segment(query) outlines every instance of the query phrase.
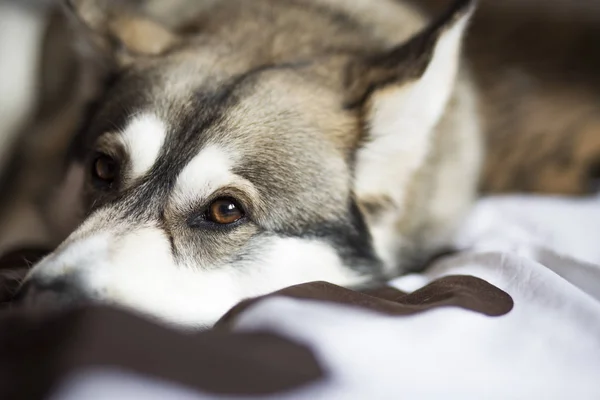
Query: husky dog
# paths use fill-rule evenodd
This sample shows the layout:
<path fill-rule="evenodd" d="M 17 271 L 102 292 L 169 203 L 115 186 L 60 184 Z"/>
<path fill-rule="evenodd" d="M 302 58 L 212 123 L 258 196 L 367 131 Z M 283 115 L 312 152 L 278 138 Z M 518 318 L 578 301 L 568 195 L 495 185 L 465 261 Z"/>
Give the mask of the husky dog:
<path fill-rule="evenodd" d="M 406 4 L 393 0 L 238 0 L 198 1 L 186 22 L 174 27 L 160 24 L 127 2 L 103 0 L 72 0 L 65 3 L 79 30 L 83 56 L 93 61 L 106 77 L 106 90 L 95 106 L 78 143 L 83 156 L 70 167 L 69 179 L 81 182 L 80 198 L 86 220 L 55 251 L 33 267 L 21 290 L 23 300 L 31 303 L 95 301 L 130 308 L 170 323 L 190 327 L 207 327 L 238 301 L 306 281 L 323 280 L 350 287 L 401 274 L 448 244 L 452 234 L 475 197 L 482 152 L 475 91 L 461 57 L 461 43 L 474 9 L 474 0 L 459 0 L 432 22 Z"/>

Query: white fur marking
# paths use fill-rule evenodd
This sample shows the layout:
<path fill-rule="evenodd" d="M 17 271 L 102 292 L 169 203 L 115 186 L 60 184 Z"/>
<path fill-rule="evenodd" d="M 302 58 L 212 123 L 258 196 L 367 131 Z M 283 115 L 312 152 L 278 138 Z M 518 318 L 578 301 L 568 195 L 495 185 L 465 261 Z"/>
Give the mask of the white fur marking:
<path fill-rule="evenodd" d="M 234 158 L 232 153 L 216 145 L 208 145 L 199 152 L 181 172 L 178 177 L 175 189 L 173 193 L 173 198 L 176 205 L 181 206 L 196 202 L 209 196 L 215 191 L 222 187 L 237 181 L 241 181 L 241 178 L 231 172 L 234 164 Z M 245 182 L 247 186 L 250 183 Z"/>
<path fill-rule="evenodd" d="M 155 115 L 146 113 L 133 118 L 121 135 L 121 139 L 129 155 L 131 162 L 131 178 L 134 179 L 141 177 L 149 171 L 156 161 L 166 138 L 166 124 Z"/>

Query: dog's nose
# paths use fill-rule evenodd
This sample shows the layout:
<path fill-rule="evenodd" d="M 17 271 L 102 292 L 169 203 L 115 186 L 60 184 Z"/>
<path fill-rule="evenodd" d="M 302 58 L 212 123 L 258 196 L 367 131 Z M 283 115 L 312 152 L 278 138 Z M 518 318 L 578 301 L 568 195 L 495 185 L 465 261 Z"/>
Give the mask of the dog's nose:
<path fill-rule="evenodd" d="M 26 281 L 19 290 L 12 300 L 12 304 L 20 307 L 49 309 L 53 310 L 76 306 L 86 303 L 89 299 L 76 280 L 62 278 L 49 281 L 44 281 L 33 279 Z"/>

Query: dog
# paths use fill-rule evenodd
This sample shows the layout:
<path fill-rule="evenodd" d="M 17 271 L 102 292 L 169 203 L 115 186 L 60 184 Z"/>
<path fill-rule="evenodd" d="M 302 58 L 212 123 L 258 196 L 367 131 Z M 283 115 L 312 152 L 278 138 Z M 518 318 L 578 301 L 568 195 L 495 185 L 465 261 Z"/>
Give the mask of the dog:
<path fill-rule="evenodd" d="M 104 0 L 69 0 L 65 7 L 76 27 L 81 57 L 92 63 L 107 84 L 73 148 L 78 156 L 66 175 L 81 189 L 76 193 L 85 220 L 60 246 L 31 269 L 18 295 L 22 303 L 66 306 L 83 302 L 96 302 L 125 307 L 176 326 L 206 328 L 241 300 L 304 282 L 322 280 L 352 288 L 405 273 L 449 244 L 453 234 L 476 197 L 483 152 L 476 88 L 461 55 L 462 42 L 476 6 L 474 0 L 458 0 L 433 21 L 408 4 L 391 0 L 245 0 L 197 1 L 184 24 L 176 27 L 160 24 L 127 2 Z"/>

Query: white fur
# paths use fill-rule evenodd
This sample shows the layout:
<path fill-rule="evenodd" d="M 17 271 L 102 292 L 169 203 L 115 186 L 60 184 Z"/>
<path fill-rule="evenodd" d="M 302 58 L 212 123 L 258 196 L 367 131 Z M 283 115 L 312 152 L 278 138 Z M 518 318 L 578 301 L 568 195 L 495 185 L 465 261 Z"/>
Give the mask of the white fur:
<path fill-rule="evenodd" d="M 230 154 L 222 148 L 216 145 L 208 145 L 199 152 L 181 172 L 178 177 L 174 193 L 174 197 L 176 204 L 185 204 L 199 200 L 208 196 L 219 188 L 228 184 L 235 179 L 231 170 L 233 166 L 233 160 Z"/>
<path fill-rule="evenodd" d="M 96 295 L 103 301 L 127 307 L 174 324 L 193 327 L 211 325 L 230 308 L 243 299 L 268 293 L 292 285 L 315 280 L 327 280 L 343 284 L 358 284 L 362 279 L 343 265 L 334 249 L 322 242 L 289 238 L 268 238 L 261 258 L 250 262 L 233 265 L 227 264 L 200 269 L 193 265 L 177 265 L 172 256 L 168 240 L 160 229 L 151 226 L 127 232 L 123 237 L 108 230 L 91 235 L 74 235 L 77 239 L 71 241 L 35 267 L 29 277 L 52 278 L 77 274 L 85 290 Z M 103 216 L 97 216 L 95 220 L 101 220 Z"/>
<path fill-rule="evenodd" d="M 432 59 L 422 77 L 418 81 L 395 88 L 388 89 L 374 95 L 370 120 L 370 141 L 357 153 L 356 192 L 360 198 L 378 198 L 384 195 L 391 199 L 398 217 L 403 214 L 406 195 L 406 191 L 413 176 L 424 163 L 430 150 L 430 141 L 435 128 L 443 114 L 454 88 L 460 57 L 462 39 L 470 14 L 464 16 L 442 35 L 435 47 Z M 372 229 L 372 233 L 376 250 L 388 268 L 395 265 L 395 250 L 399 244 L 395 234 L 397 218 L 389 218 Z"/>
<path fill-rule="evenodd" d="M 477 107 L 477 95 L 470 79 L 461 79 L 457 84 L 455 101 L 450 112 L 445 114 L 437 128 L 440 135 L 446 135 L 439 138 L 438 148 L 444 148 L 444 162 L 438 163 L 432 177 L 435 182 L 428 209 L 429 223 L 428 241 L 431 246 L 442 246 L 448 243 L 456 232 L 457 227 L 470 209 L 477 195 L 477 184 L 482 167 L 483 155 L 483 135 Z M 452 137 L 446 132 L 453 132 Z"/>
<path fill-rule="evenodd" d="M 231 170 L 233 167 L 233 158 L 231 153 L 222 148 L 217 145 L 208 145 L 200 151 L 181 172 L 178 178 L 175 190 L 175 195 L 182 198 L 205 197 L 220 187 L 228 184 L 233 178 L 233 174 Z"/>
<path fill-rule="evenodd" d="M 359 151 L 357 161 L 358 167 L 356 181 L 357 192 L 362 195 L 373 195 L 388 194 L 398 205 L 403 203 L 405 192 L 409 179 L 423 163 L 428 152 L 432 132 L 443 113 L 453 90 L 458 67 L 462 37 L 468 18 L 464 17 L 442 36 L 435 47 L 433 58 L 421 79 L 416 82 L 376 94 L 373 100 L 372 113 L 370 124 L 370 135 L 372 140 Z"/>
<path fill-rule="evenodd" d="M 158 158 L 166 137 L 167 131 L 166 124 L 155 115 L 149 113 L 145 113 L 134 117 L 120 136 L 131 161 L 130 179 L 136 179 L 146 174 L 155 163 Z"/>
<path fill-rule="evenodd" d="M 233 150 L 227 150 L 217 145 L 206 145 L 190 162 L 181 172 L 178 177 L 172 197 L 172 201 L 176 207 L 184 208 L 190 205 L 194 205 L 203 200 L 219 189 L 226 186 L 235 186 L 240 189 L 242 189 L 251 196 L 256 196 L 256 191 L 252 183 L 233 173 L 232 171 L 236 158 Z"/>

